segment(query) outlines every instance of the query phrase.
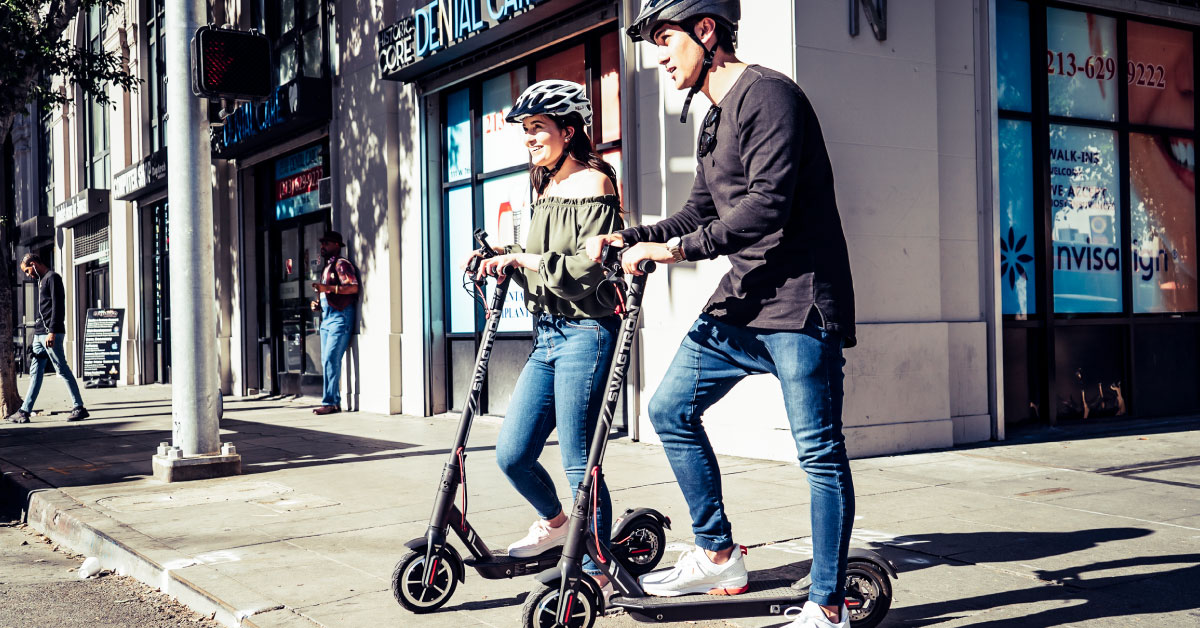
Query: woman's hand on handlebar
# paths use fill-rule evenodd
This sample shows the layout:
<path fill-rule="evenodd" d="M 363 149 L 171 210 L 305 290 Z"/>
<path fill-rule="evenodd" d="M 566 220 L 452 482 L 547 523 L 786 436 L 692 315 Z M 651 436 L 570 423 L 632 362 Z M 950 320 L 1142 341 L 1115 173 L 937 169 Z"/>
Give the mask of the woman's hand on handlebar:
<path fill-rule="evenodd" d="M 616 233 L 589 237 L 585 242 L 585 253 L 592 261 L 601 262 L 601 257 L 605 245 L 611 246 L 615 248 L 620 248 L 624 247 L 624 242 L 622 236 Z"/>
<path fill-rule="evenodd" d="M 483 249 L 475 249 L 459 264 L 459 269 L 464 271 L 468 269 L 471 263 L 474 258 L 483 258 Z M 496 255 L 501 255 L 505 254 L 506 250 L 504 247 L 498 246 L 493 246 L 492 249 Z"/>
<path fill-rule="evenodd" d="M 479 267 L 476 275 L 476 279 L 488 276 L 496 276 L 498 280 L 503 280 L 507 273 L 506 269 L 510 267 L 524 268 L 536 271 L 542 259 L 539 255 L 524 253 L 517 253 L 515 254 L 506 254 L 483 259 L 479 263 Z"/>

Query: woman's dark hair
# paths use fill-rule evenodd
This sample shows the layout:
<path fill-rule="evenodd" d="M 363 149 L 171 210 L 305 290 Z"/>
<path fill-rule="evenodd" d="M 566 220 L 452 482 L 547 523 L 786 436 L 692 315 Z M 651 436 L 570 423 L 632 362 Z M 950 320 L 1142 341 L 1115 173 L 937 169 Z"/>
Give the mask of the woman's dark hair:
<path fill-rule="evenodd" d="M 615 168 L 602 159 L 595 149 L 590 138 L 585 130 L 582 116 L 575 111 L 564 116 L 552 115 L 548 116 L 560 130 L 573 129 L 574 133 L 565 148 L 567 155 L 583 164 L 588 168 L 599 171 L 607 177 L 612 183 L 614 190 L 619 190 Z M 552 177 L 551 169 L 543 166 L 532 166 L 530 172 L 531 185 L 540 197 Z"/>

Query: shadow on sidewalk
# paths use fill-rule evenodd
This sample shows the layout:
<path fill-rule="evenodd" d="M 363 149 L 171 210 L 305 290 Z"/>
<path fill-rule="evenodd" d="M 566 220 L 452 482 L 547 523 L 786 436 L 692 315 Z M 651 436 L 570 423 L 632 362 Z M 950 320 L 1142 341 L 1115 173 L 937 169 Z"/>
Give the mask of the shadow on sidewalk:
<path fill-rule="evenodd" d="M 1039 578 L 1061 586 L 1052 589 L 1045 584 L 1009 591 L 896 609 L 887 617 L 890 623 L 918 626 L 928 626 L 972 616 L 984 611 L 1025 604 L 1044 604 L 1054 600 L 1054 607 L 1030 614 L 1024 613 L 990 619 L 985 615 L 976 617 L 971 626 L 994 628 L 1025 628 L 1031 626 L 1060 626 L 1104 618 L 1148 615 L 1149 625 L 1182 625 L 1177 623 L 1166 624 L 1161 617 L 1165 613 L 1189 611 L 1195 625 L 1200 624 L 1200 601 L 1194 589 L 1200 579 L 1200 554 L 1181 554 L 1172 556 L 1127 558 L 1060 570 L 1036 572 Z M 1109 576 L 1087 579 L 1081 574 L 1159 565 L 1185 565 L 1167 571 Z"/>
<path fill-rule="evenodd" d="M 172 441 L 171 429 L 139 429 L 145 422 L 109 421 L 102 423 L 42 423 L 16 430 L 0 430 L 0 459 L 29 471 L 55 487 L 90 485 L 126 482 L 152 476 L 152 457 L 159 443 Z M 430 448 L 422 444 L 345 434 L 280 424 L 225 418 L 221 423 L 221 441 L 233 443 L 241 456 L 243 475 L 326 465 L 398 459 L 418 456 L 436 458 L 450 455 L 450 448 Z M 494 446 L 467 447 L 468 452 L 492 451 Z"/>

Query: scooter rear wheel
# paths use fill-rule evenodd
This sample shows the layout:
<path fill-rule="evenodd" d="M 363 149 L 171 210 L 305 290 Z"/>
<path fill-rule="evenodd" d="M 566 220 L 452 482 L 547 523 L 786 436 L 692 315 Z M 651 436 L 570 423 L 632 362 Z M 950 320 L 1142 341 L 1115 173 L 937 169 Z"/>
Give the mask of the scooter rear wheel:
<path fill-rule="evenodd" d="M 877 566 L 868 562 L 851 560 L 847 566 L 846 585 L 846 603 L 849 611 L 852 628 L 873 628 L 881 622 L 890 608 L 892 601 L 892 592 L 890 580 Z"/>
<path fill-rule="evenodd" d="M 662 559 L 666 544 L 665 532 L 661 524 L 651 516 L 643 516 L 634 521 L 624 538 L 613 544 L 613 550 L 622 564 L 632 575 L 639 576 L 653 571 Z"/>
<path fill-rule="evenodd" d="M 425 578 L 426 548 L 418 548 L 407 553 L 397 563 L 392 575 L 392 591 L 395 598 L 401 606 L 414 613 L 426 613 L 434 611 L 442 606 L 452 597 L 460 577 L 457 560 L 444 549 L 434 554 L 434 567 L 427 582 Z"/>
<path fill-rule="evenodd" d="M 557 617 L 560 596 L 559 585 L 556 581 L 553 585 L 540 584 L 527 596 L 522 613 L 522 628 L 554 628 L 558 626 Z M 599 611 L 596 601 L 592 597 L 590 589 L 584 589 L 577 592 L 572 606 L 567 628 L 592 628 Z"/>

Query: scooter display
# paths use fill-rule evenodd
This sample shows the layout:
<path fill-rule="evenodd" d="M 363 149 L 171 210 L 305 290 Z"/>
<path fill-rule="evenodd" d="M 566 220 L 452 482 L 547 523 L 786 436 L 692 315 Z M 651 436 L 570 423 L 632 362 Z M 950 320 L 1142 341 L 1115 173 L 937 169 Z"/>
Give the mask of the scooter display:
<path fill-rule="evenodd" d="M 511 277 L 510 273 L 496 284 L 486 308 L 487 316 L 471 381 L 448 462 L 444 466 L 426 535 L 404 543 L 409 550 L 397 563 L 392 574 L 392 593 L 401 606 L 414 613 L 427 613 L 440 609 L 452 596 L 458 583 L 465 581 L 465 569 L 472 566 L 484 579 L 503 579 L 538 573 L 559 563 L 561 546 L 534 557 L 514 558 L 502 550 L 491 550 L 467 520 L 466 477 L 466 445 L 473 422 L 479 408 L 479 402 Z M 671 525 L 668 519 L 653 509 L 629 509 L 615 522 L 612 530 L 613 558 L 621 561 L 624 569 L 635 574 L 649 573 L 660 562 L 665 546 L 665 529 Z M 482 230 L 476 230 L 473 235 L 481 255 L 472 257 L 466 270 L 469 281 L 464 283 L 482 302 L 488 280 L 475 276 L 482 258 L 496 256 Z M 472 555 L 465 560 L 448 540 L 451 529 Z M 611 419 L 597 427 L 596 437 L 606 441 L 611 424 Z M 460 484 L 462 488 L 462 510 L 454 503 Z M 613 357 L 627 363 L 628 350 Z"/>
<path fill-rule="evenodd" d="M 689 595 L 674 597 L 656 597 L 647 595 L 640 586 L 637 573 L 630 572 L 588 529 L 588 492 L 600 476 L 607 441 L 594 436 L 590 448 L 585 477 L 572 509 L 566 541 L 557 569 L 545 571 L 536 577 L 540 584 L 526 597 L 522 617 L 523 628 L 590 628 L 607 605 L 622 608 L 637 621 L 656 622 L 781 615 L 790 608 L 802 606 L 808 597 L 809 583 L 806 579 L 796 583 L 750 575 L 749 592 L 731 596 Z M 852 549 L 848 555 L 846 603 L 853 628 L 873 628 L 886 616 L 892 601 L 891 578 L 898 578 L 894 567 L 887 559 L 870 550 Z M 636 330 L 647 276 L 654 268 L 654 262 L 644 260 L 639 267 L 644 273 L 627 282 L 626 314 L 618 341 L 618 350 L 627 349 Z M 605 433 L 612 420 L 616 397 L 623 383 L 623 371 L 614 368 L 610 373 L 597 434 Z M 607 602 L 592 578 L 583 574 L 581 564 L 585 555 L 590 556 L 612 583 L 616 594 Z M 602 256 L 606 268 L 621 269 L 614 249 L 608 249 Z"/>

